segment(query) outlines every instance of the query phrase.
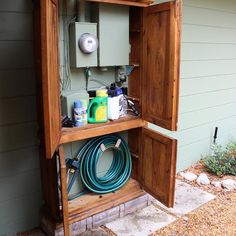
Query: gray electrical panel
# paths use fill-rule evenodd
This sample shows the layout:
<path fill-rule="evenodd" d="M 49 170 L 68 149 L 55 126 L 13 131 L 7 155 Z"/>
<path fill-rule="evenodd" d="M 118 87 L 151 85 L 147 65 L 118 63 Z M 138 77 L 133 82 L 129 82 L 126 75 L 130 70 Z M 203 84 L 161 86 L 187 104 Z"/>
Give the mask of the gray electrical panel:
<path fill-rule="evenodd" d="M 93 22 L 98 22 L 98 38 L 99 42 L 98 53 L 98 65 L 102 67 L 103 66 L 110 66 L 129 65 L 129 54 L 130 50 L 129 39 L 129 7 L 127 6 L 107 4 L 93 4 L 92 18 Z"/>
<path fill-rule="evenodd" d="M 87 101 L 87 104 L 89 104 L 89 94 L 84 90 L 76 91 L 71 90 L 69 91 L 63 91 L 61 95 L 61 100 L 62 114 L 63 116 L 67 116 L 72 119 L 73 119 L 73 106 L 75 101 L 78 100 L 83 99 Z"/>
<path fill-rule="evenodd" d="M 97 65 L 97 51 L 94 52 L 89 54 L 86 54 L 81 51 L 79 47 L 79 38 L 85 33 L 89 33 L 93 35 L 97 36 L 97 24 L 95 23 L 80 22 L 76 22 L 71 25 L 70 26 L 70 36 L 69 34 L 70 40 L 69 44 L 70 52 L 70 66 L 75 68 L 90 67 L 96 67 Z"/>

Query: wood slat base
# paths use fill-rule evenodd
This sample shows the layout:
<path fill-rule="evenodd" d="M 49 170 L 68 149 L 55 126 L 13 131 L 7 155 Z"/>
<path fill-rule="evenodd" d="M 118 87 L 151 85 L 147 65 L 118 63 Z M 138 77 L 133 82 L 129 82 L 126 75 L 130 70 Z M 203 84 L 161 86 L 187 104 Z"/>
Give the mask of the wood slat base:
<path fill-rule="evenodd" d="M 80 221 L 98 213 L 102 212 L 109 209 L 134 199 L 142 196 L 146 194 L 141 188 L 138 182 L 134 179 L 130 179 L 125 185 L 125 186 L 118 190 L 112 193 L 100 195 L 91 193 L 82 196 L 69 202 L 68 210 L 69 212 L 69 224 Z M 52 219 L 48 214 L 45 208 L 41 212 L 41 218 L 45 218 L 52 229 L 58 229 L 63 226 L 62 222 L 57 222 Z"/>
<path fill-rule="evenodd" d="M 125 186 L 115 192 L 107 194 L 101 195 L 91 193 L 82 196 L 69 202 L 69 219 L 70 223 L 71 223 L 82 220 L 90 216 L 104 211 L 128 201 L 141 196 L 145 194 L 145 192 L 141 189 L 139 184 L 136 180 L 132 179 L 130 179 L 125 185 Z"/>
<path fill-rule="evenodd" d="M 63 144 L 76 141 L 82 140 L 99 136 L 113 133 L 120 132 L 136 128 L 142 127 L 146 125 L 146 122 L 140 118 L 135 117 L 130 115 L 123 118 L 121 118 L 115 121 L 109 121 L 105 123 L 97 124 L 89 124 L 85 126 L 77 128 L 62 128 L 62 132 L 60 142 L 60 144 Z"/>

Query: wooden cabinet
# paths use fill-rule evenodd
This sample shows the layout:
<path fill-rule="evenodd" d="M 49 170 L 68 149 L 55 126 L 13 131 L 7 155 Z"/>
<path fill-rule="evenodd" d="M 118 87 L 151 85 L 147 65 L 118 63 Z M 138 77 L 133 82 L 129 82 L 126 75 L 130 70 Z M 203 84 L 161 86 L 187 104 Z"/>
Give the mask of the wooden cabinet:
<path fill-rule="evenodd" d="M 93 2 L 105 3 L 116 4 L 132 6 L 145 7 L 146 7 L 153 3 L 155 1 L 153 0 L 87 0 Z"/>
<path fill-rule="evenodd" d="M 62 128 L 60 122 L 61 118 L 60 111 L 59 67 L 58 58 L 58 0 L 41 0 L 34 3 L 35 34 L 35 59 L 40 123 L 41 129 L 41 169 L 45 204 L 48 211 L 55 220 L 60 219 L 61 215 L 59 204 L 56 161 L 59 156 L 61 181 L 63 215 L 65 225 L 72 222 L 80 220 L 141 195 L 143 194 L 142 188 L 164 204 L 171 207 L 174 201 L 175 172 L 176 164 L 176 141 L 152 130 L 147 127 L 147 121 L 170 130 L 177 130 L 177 125 L 180 49 L 181 17 L 181 1 L 179 0 L 142 8 L 130 7 L 130 41 L 131 47 L 130 64 L 136 66 L 129 79 L 129 95 L 141 110 L 141 118 L 131 116 L 115 121 L 102 124 L 92 124 L 79 128 Z M 101 198 L 92 194 L 67 202 L 65 163 L 62 144 L 126 130 L 128 131 L 129 144 L 133 159 L 133 168 L 132 179 L 121 189 L 114 193 L 105 195 Z"/>

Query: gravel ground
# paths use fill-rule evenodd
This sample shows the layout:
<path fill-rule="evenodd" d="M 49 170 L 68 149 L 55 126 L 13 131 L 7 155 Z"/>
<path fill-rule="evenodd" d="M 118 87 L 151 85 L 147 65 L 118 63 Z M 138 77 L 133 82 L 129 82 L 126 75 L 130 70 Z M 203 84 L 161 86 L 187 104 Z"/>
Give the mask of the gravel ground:
<path fill-rule="evenodd" d="M 152 235 L 155 236 L 197 236 L 201 235 L 208 236 L 236 236 L 236 191 L 227 191 L 224 189 L 218 189 L 211 185 L 204 186 L 202 185 L 200 186 L 195 182 L 184 181 L 182 177 L 178 176 L 179 179 L 216 195 L 216 198 L 208 203 L 184 216 L 178 219 L 178 220 L 157 232 Z M 211 181 L 216 180 L 221 181 L 228 178 L 236 180 L 236 176 L 230 176 L 218 177 L 207 172 L 203 165 L 199 163 L 186 170 L 198 175 L 201 173 L 205 172 L 208 176 Z"/>
<path fill-rule="evenodd" d="M 200 235 L 209 236 L 236 236 L 236 219 L 235 221 L 236 213 L 236 192 L 233 193 L 228 193 L 219 196 L 214 200 L 206 204 L 198 209 L 179 219 L 173 223 L 166 227 L 155 233 L 154 236 L 161 236 L 159 235 L 168 236 L 196 236 Z"/>

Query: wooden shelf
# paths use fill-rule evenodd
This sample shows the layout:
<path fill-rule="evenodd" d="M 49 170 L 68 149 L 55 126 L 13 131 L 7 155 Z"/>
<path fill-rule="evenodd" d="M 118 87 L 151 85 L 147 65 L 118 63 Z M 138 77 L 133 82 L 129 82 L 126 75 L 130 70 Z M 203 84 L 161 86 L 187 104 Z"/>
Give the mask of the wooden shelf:
<path fill-rule="evenodd" d="M 112 193 L 111 193 L 100 195 L 92 193 L 86 194 L 73 200 L 68 202 L 69 218 L 70 224 L 81 220 L 103 211 L 107 210 L 111 208 L 119 205 L 123 203 L 141 196 L 145 194 L 145 192 L 141 189 L 139 184 L 136 180 L 132 179 L 130 179 L 122 188 Z"/>
<path fill-rule="evenodd" d="M 146 125 L 146 122 L 140 118 L 133 116 L 128 115 L 128 116 L 119 119 L 115 121 L 109 121 L 105 123 L 97 124 L 89 124 L 85 126 L 77 128 L 62 128 L 62 131 L 60 140 L 60 144 L 64 144 L 67 143 L 86 139 L 91 138 L 98 136 L 109 134 L 117 132 L 120 132 L 136 128 L 142 127 Z"/>

